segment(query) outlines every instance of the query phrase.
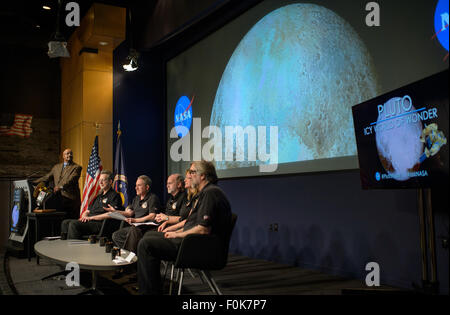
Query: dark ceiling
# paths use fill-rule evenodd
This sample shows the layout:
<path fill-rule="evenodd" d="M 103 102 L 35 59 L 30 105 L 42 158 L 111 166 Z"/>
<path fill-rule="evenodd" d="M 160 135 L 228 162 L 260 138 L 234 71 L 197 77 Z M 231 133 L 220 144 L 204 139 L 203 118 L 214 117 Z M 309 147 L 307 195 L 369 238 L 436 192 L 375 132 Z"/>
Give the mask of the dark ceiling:
<path fill-rule="evenodd" d="M 58 2 L 57 0 L 34 0 L 32 1 L 11 1 L 2 3 L 0 10 L 0 32 L 1 40 L 0 45 L 7 46 L 23 46 L 28 48 L 43 49 L 47 49 L 47 43 L 55 33 L 56 29 Z M 62 0 L 61 3 L 59 28 L 62 34 L 67 41 L 76 27 L 68 27 L 65 23 L 65 18 L 69 11 L 65 11 L 66 4 L 72 1 Z M 122 7 L 126 7 L 132 5 L 136 1 L 106 0 L 104 1 L 96 1 L 95 2 Z M 79 4 L 81 20 L 94 2 L 94 1 L 83 0 L 74 1 Z M 51 10 L 43 10 L 44 5 L 51 7 Z"/>
<path fill-rule="evenodd" d="M 74 1 L 80 5 L 80 21 L 94 2 L 127 8 L 127 40 L 133 39 L 131 45 L 139 51 L 148 51 L 163 41 L 193 25 L 209 16 L 215 21 L 224 17 L 235 8 L 247 7 L 252 3 L 256 3 L 261 0 L 127 0 L 80 0 Z M 31 1 L 14 1 L 4 2 L 0 8 L 0 46 L 10 51 L 26 51 L 30 54 L 45 54 L 48 50 L 48 43 L 55 35 L 57 23 L 58 0 L 35 0 Z M 69 12 L 65 10 L 66 4 L 71 0 L 59 0 L 61 3 L 59 25 L 60 33 L 68 40 L 76 27 L 68 27 L 65 22 L 65 17 Z M 52 10 L 43 10 L 44 5 L 50 6 Z M 196 29 L 198 33 L 202 29 Z M 131 25 L 129 22 L 131 15 Z"/>

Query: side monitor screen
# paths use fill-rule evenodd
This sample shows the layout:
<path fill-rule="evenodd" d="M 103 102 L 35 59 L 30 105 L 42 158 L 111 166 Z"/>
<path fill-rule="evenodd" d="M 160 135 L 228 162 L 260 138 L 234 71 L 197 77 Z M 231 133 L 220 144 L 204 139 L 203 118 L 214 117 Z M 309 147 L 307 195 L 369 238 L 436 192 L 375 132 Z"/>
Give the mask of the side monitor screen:
<path fill-rule="evenodd" d="M 15 188 L 14 193 L 13 206 L 11 212 L 11 232 L 14 232 L 21 235 L 26 222 L 26 213 L 28 209 L 27 199 L 25 197 L 25 191 L 21 188 Z"/>
<path fill-rule="evenodd" d="M 441 185 L 447 182 L 449 173 L 449 152 L 448 145 L 449 123 L 448 70 L 429 77 L 352 107 L 361 179 L 363 189 L 374 188 L 426 188 Z"/>

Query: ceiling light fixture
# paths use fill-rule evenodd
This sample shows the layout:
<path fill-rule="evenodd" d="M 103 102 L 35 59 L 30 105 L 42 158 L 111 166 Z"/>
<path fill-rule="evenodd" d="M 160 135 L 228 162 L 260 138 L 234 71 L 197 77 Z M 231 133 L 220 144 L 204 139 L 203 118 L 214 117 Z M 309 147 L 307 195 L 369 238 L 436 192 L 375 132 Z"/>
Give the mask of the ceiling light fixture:
<path fill-rule="evenodd" d="M 127 36 L 130 42 L 130 50 L 125 62 L 123 65 L 123 69 L 128 72 L 136 71 L 138 68 L 138 63 L 139 53 L 133 47 L 132 25 L 131 22 L 131 8 L 128 8 L 129 26 L 128 36 Z"/>
<path fill-rule="evenodd" d="M 123 69 L 128 72 L 130 72 L 134 71 L 138 69 L 138 60 L 139 54 L 135 49 L 131 48 L 128 56 L 127 56 L 125 64 L 123 65 Z"/>
<path fill-rule="evenodd" d="M 66 41 L 60 32 L 59 29 L 60 12 L 61 8 L 61 0 L 58 0 L 58 6 L 56 24 L 56 31 L 54 35 L 48 44 L 49 49 L 47 54 L 50 58 L 65 57 L 70 57 L 70 54 L 67 48 L 67 43 Z"/>
<path fill-rule="evenodd" d="M 45 10 L 51 10 L 51 7 L 50 7 L 46 5 L 45 5 L 41 7 Z"/>

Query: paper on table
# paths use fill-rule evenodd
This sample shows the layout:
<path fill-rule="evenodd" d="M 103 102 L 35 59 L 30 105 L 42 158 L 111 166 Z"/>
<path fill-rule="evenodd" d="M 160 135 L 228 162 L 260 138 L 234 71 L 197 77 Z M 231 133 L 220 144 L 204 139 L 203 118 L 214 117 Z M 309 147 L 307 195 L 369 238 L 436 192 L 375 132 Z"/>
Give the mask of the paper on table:
<path fill-rule="evenodd" d="M 125 258 L 124 258 L 120 256 L 116 256 L 116 257 L 113 261 L 114 263 L 119 264 L 131 263 L 132 259 L 137 255 L 131 251 L 128 256 Z"/>
<path fill-rule="evenodd" d="M 150 221 L 151 222 L 137 223 L 132 223 L 132 225 L 137 226 L 144 225 L 148 225 L 159 226 L 160 224 Z"/>

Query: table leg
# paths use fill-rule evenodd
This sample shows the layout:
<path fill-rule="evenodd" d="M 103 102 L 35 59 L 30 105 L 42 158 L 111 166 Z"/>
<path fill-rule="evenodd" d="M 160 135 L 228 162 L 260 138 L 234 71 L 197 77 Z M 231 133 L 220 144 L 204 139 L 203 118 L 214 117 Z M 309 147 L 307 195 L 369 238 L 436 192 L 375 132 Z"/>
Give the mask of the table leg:
<path fill-rule="evenodd" d="M 28 247 L 27 252 L 28 260 L 30 263 L 31 259 L 31 236 L 30 234 L 32 233 L 28 232 Z M 29 219 L 28 217 L 28 221 L 29 223 Z"/>
<path fill-rule="evenodd" d="M 98 276 L 97 271 L 93 270 L 92 271 L 92 281 L 91 288 L 88 289 L 78 294 L 81 295 L 93 294 L 100 295 L 104 295 L 102 294 L 104 293 L 97 289 L 97 280 Z"/>
<path fill-rule="evenodd" d="M 39 241 L 38 238 L 39 233 L 38 228 L 39 224 L 38 223 L 38 219 L 36 216 L 35 223 L 35 243 Z M 39 255 L 36 254 L 36 260 L 38 266 L 39 264 Z"/>

